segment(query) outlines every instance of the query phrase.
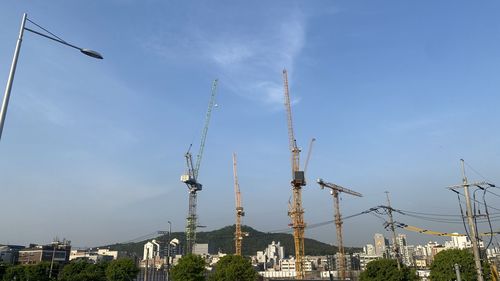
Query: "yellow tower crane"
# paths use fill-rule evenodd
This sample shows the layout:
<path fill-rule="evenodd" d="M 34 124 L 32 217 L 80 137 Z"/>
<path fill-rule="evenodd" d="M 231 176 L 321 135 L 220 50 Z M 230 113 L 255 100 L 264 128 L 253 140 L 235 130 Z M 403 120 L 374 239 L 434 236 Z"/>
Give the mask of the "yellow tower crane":
<path fill-rule="evenodd" d="M 355 196 L 362 197 L 362 194 L 359 193 L 332 183 L 325 182 L 321 179 L 318 179 L 317 182 L 320 185 L 321 189 L 328 188 L 332 190 L 330 191 L 334 198 L 335 216 L 336 232 L 337 236 L 338 250 L 339 271 L 341 280 L 346 280 L 345 250 L 344 252 L 342 233 L 342 225 L 343 223 L 340 211 L 339 200 L 339 193 L 343 192 Z"/>
<path fill-rule="evenodd" d="M 285 106 L 287 114 L 289 142 L 289 147 L 291 152 L 292 180 L 291 182 L 293 195 L 293 200 L 292 204 L 289 208 L 288 214 L 292 221 L 292 226 L 294 235 L 295 257 L 296 279 L 303 279 L 305 275 L 303 264 L 303 259 L 305 254 L 304 239 L 304 231 L 305 227 L 304 216 L 304 210 L 302 206 L 302 197 L 301 195 L 302 187 L 306 185 L 304 171 L 301 171 L 299 167 L 299 159 L 301 150 L 297 146 L 296 140 L 294 136 L 290 98 L 289 93 L 287 72 L 285 68 L 283 71 Z"/>
<path fill-rule="evenodd" d="M 233 164 L 234 186 L 235 194 L 236 210 L 236 214 L 235 237 L 235 255 L 241 256 L 242 252 L 242 245 L 243 235 L 246 235 L 246 233 L 243 233 L 241 229 L 241 223 L 242 217 L 246 215 L 243 208 L 241 205 L 241 196 L 238 179 L 237 172 L 237 160 L 236 153 L 233 153 Z"/>

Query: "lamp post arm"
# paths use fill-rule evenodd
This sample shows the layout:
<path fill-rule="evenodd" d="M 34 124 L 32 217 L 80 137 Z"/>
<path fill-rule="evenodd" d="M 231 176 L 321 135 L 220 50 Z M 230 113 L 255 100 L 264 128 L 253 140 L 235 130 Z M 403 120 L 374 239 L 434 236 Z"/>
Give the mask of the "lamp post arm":
<path fill-rule="evenodd" d="M 18 40 L 17 41 L 13 59 L 4 95 L 2 105 L 0 111 L 0 140 L 2 135 L 7 110 L 11 91 L 18 60 L 20 50 L 26 23 L 27 15 L 28 14 L 24 13 L 22 19 Z"/>
<path fill-rule="evenodd" d="M 83 49 L 81 48 L 76 46 L 68 43 L 66 42 L 51 36 L 49 36 L 40 32 L 34 30 L 26 27 L 24 29 L 31 32 L 41 36 L 57 42 L 62 44 L 76 49 L 81 51 Z"/>
<path fill-rule="evenodd" d="M 29 28 L 25 27 L 24 29 L 38 35 L 54 41 L 78 50 L 84 54 L 91 57 L 98 59 L 103 59 L 103 56 L 99 53 L 93 50 L 88 49 L 79 47 L 69 43 L 61 39 L 56 36 L 50 36 L 46 34 L 39 32 Z"/>

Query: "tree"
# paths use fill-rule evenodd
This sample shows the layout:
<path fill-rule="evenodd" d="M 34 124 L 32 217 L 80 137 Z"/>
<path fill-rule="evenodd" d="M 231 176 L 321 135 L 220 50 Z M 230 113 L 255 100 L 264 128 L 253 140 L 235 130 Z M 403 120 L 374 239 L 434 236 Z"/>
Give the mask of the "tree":
<path fill-rule="evenodd" d="M 26 276 L 24 268 L 24 266 L 20 265 L 16 265 L 18 266 L 11 266 L 8 268 L 7 269 L 4 275 L 2 280 L 7 281 L 15 280 L 22 281 L 26 280 Z"/>
<path fill-rule="evenodd" d="M 19 281 L 37 280 L 38 281 L 48 281 L 53 280 L 48 277 L 50 268 L 50 263 L 46 262 L 44 262 L 34 265 L 22 265 L 12 266 L 7 269 L 5 275 L 3 276 L 3 280 L 8 281 L 14 280 Z"/>
<path fill-rule="evenodd" d="M 108 281 L 127 281 L 134 280 L 139 272 L 139 270 L 132 259 L 125 258 L 123 259 L 119 259 L 111 261 L 105 270 L 105 274 Z"/>
<path fill-rule="evenodd" d="M 49 262 L 42 262 L 35 265 L 29 265 L 25 266 L 25 271 L 27 280 L 47 281 L 52 280 L 53 280 L 53 278 L 49 278 L 50 264 Z"/>
<path fill-rule="evenodd" d="M 83 260 L 77 260 L 79 261 L 74 261 L 66 265 L 59 276 L 59 281 L 106 281 L 105 271 L 107 264 L 103 263 L 93 264 Z"/>
<path fill-rule="evenodd" d="M 257 280 L 258 276 L 257 272 L 254 269 L 250 261 L 240 256 L 234 255 L 226 255 L 219 260 L 216 265 L 214 273 L 210 275 L 209 281 L 253 281 Z"/>
<path fill-rule="evenodd" d="M 0 280 L 3 280 L 3 276 L 5 275 L 7 270 L 9 267 L 9 265 L 4 263 L 0 263 Z"/>
<path fill-rule="evenodd" d="M 380 260 L 375 260 L 368 263 L 365 271 L 361 272 L 360 281 L 414 281 L 419 280 L 416 274 L 415 270 L 409 268 L 404 265 L 401 265 L 401 270 L 398 270 L 397 265 L 397 261 L 392 259 L 378 259 Z"/>
<path fill-rule="evenodd" d="M 179 260 L 178 264 L 173 267 L 171 272 L 171 276 L 173 281 L 201 281 L 205 280 L 205 266 L 206 264 L 203 258 L 196 255 L 190 254 L 183 257 Z"/>
<path fill-rule="evenodd" d="M 430 268 L 431 270 L 430 278 L 434 281 L 448 280 L 452 280 L 456 279 L 456 275 L 454 265 L 457 264 L 460 266 L 461 278 L 466 281 L 471 280 L 477 280 L 477 276 L 473 254 L 467 249 L 460 250 L 456 249 L 452 249 L 446 250 L 440 252 L 435 256 Z M 483 272 L 485 280 L 489 280 L 490 274 L 490 270 L 488 265 L 486 262 L 483 266 Z"/>

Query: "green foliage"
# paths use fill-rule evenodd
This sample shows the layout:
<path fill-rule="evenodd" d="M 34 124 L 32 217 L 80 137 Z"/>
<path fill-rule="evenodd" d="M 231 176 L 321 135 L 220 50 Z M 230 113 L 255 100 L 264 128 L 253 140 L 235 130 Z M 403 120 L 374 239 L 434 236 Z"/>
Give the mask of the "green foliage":
<path fill-rule="evenodd" d="M 16 266 L 11 266 L 7 268 L 2 280 L 6 281 L 17 280 L 22 281 L 26 280 L 26 276 L 24 268 L 24 266 L 18 265 Z"/>
<path fill-rule="evenodd" d="M 257 280 L 258 276 L 257 272 L 254 269 L 250 261 L 240 256 L 232 255 L 228 255 L 221 258 L 216 264 L 214 273 L 211 274 L 209 278 L 210 281 L 253 281 Z"/>
<path fill-rule="evenodd" d="M 178 264 L 173 267 L 171 271 L 171 276 L 173 281 L 205 281 L 205 266 L 206 264 L 203 258 L 199 256 L 190 254 L 183 257 L 179 260 Z"/>
<path fill-rule="evenodd" d="M 432 281 L 451 280 L 457 279 L 454 267 L 454 263 L 460 266 L 461 277 L 463 281 L 477 280 L 474 258 L 473 254 L 467 249 L 460 250 L 456 249 L 440 251 L 434 258 L 434 260 L 430 267 L 431 271 L 430 277 Z M 483 264 L 483 273 L 486 281 L 490 279 L 490 271 L 488 263 Z"/>
<path fill-rule="evenodd" d="M 293 255 L 294 243 L 293 235 L 286 233 L 266 233 L 258 231 L 248 226 L 242 226 L 242 231 L 249 233 L 249 236 L 244 238 L 242 250 L 243 255 L 254 255 L 256 251 L 261 251 L 267 247 L 272 241 L 280 242 L 285 249 L 285 256 L 289 255 Z M 197 232 L 197 243 L 209 243 L 209 253 L 216 254 L 219 250 L 226 253 L 235 253 L 234 237 L 235 225 L 224 227 L 220 229 L 207 232 Z M 306 255 L 329 255 L 336 252 L 336 248 L 328 244 L 320 242 L 316 240 L 305 238 L 306 251 Z M 125 251 L 132 254 L 134 253 L 139 256 L 142 256 L 143 250 L 143 246 L 146 241 L 142 241 L 135 243 L 118 244 L 103 246 L 108 247 L 113 250 Z M 181 241 L 185 241 L 185 234 L 180 232 L 172 233 L 172 238 L 176 238 Z M 355 252 L 360 251 L 360 248 L 346 248 L 346 252 Z M 162 236 L 156 239 L 166 239 Z"/>
<path fill-rule="evenodd" d="M 46 281 L 55 280 L 48 277 L 50 268 L 50 263 L 44 262 L 34 265 L 22 265 L 12 266 L 8 267 L 3 277 L 3 281 L 12 281 L 10 280 L 23 281 L 33 280 L 42 281 Z"/>
<path fill-rule="evenodd" d="M 8 264 L 0 263 L 0 280 L 3 280 L 3 276 L 4 276 L 7 270 L 10 266 Z"/>
<path fill-rule="evenodd" d="M 398 270 L 397 265 L 397 261 L 392 259 L 378 259 L 380 260 L 375 260 L 368 263 L 366 270 L 362 272 L 360 277 L 360 281 L 414 281 L 419 280 L 416 274 L 415 270 L 409 268 L 401 264 L 401 270 Z"/>
<path fill-rule="evenodd" d="M 111 261 L 105 270 L 105 274 L 108 281 L 128 281 L 132 280 L 136 278 L 139 271 L 133 260 L 129 259 L 119 259 Z"/>
<path fill-rule="evenodd" d="M 81 260 L 79 261 L 74 261 L 66 265 L 59 276 L 58 280 L 63 281 L 106 281 L 105 270 L 108 264 L 104 263 L 92 264 L 86 261 Z"/>
<path fill-rule="evenodd" d="M 50 263 L 48 262 L 42 262 L 40 263 L 35 265 L 31 265 L 25 266 L 26 277 L 28 280 L 47 281 L 52 280 L 47 276 L 49 275 L 50 267 Z M 54 269 L 58 266 L 54 265 Z"/>

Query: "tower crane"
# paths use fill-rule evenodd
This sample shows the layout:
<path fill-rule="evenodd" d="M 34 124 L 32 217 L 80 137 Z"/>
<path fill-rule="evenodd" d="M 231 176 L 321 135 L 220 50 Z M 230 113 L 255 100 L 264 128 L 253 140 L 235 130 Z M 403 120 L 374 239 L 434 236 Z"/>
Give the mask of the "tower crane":
<path fill-rule="evenodd" d="M 246 233 L 243 233 L 241 229 L 241 223 L 242 217 L 246 215 L 243 208 L 241 205 L 241 196 L 238 179 L 237 172 L 237 160 L 236 153 L 233 153 L 233 164 L 234 186 L 235 191 L 236 213 L 235 236 L 235 255 L 241 256 L 242 252 L 242 245 L 243 235 L 246 235 Z"/>
<path fill-rule="evenodd" d="M 305 254 L 304 239 L 304 231 L 305 227 L 304 216 L 304 210 L 302 206 L 302 197 L 301 195 L 302 187 L 306 185 L 304 171 L 300 169 L 299 165 L 300 163 L 299 159 L 301 150 L 298 148 L 294 134 L 293 128 L 292 115 L 289 92 L 288 84 L 287 69 L 283 70 L 285 105 L 287 116 L 288 128 L 289 144 L 289 148 L 291 152 L 291 164 L 292 178 L 291 182 L 293 197 L 292 203 L 289 207 L 288 215 L 289 215 L 292 221 L 292 226 L 294 235 L 295 257 L 295 266 L 297 275 L 296 279 L 303 279 L 305 275 L 303 264 L 303 259 Z"/>
<path fill-rule="evenodd" d="M 321 178 L 316 181 L 320 185 L 321 189 L 328 188 L 330 189 L 330 193 L 332 194 L 334 199 L 335 217 L 336 232 L 337 236 L 338 249 L 339 271 L 341 280 L 346 280 L 346 274 L 345 253 L 343 245 L 342 230 L 342 225 L 343 223 L 340 211 L 339 200 L 339 194 L 344 193 L 359 197 L 362 197 L 362 194 L 354 191 L 329 182 L 324 182 Z"/>
<path fill-rule="evenodd" d="M 189 198 L 189 206 L 186 227 L 186 253 L 189 254 L 193 252 L 193 249 L 196 242 L 197 216 L 197 192 L 202 190 L 202 184 L 198 182 L 198 178 L 200 166 L 203 154 L 212 111 L 215 104 L 215 100 L 217 85 L 217 79 L 212 82 L 211 94 L 205 119 L 205 122 L 201 136 L 199 151 L 196 157 L 196 162 L 194 166 L 191 152 L 192 144 L 185 154 L 186 166 L 187 166 L 186 173 L 181 176 L 181 181 L 185 183 L 188 188 Z"/>

